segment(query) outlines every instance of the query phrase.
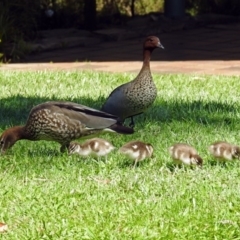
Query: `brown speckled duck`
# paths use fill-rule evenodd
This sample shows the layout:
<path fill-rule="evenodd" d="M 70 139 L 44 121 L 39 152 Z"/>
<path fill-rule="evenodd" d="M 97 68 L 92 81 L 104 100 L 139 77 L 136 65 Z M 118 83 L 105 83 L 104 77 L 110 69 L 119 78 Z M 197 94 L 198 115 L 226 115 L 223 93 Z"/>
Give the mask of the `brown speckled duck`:
<path fill-rule="evenodd" d="M 112 91 L 107 99 L 103 105 L 101 110 L 114 115 L 118 116 L 122 123 L 127 118 L 131 118 L 130 126 L 134 127 L 133 117 L 142 113 L 146 110 L 152 105 L 156 98 L 157 94 L 157 89 L 153 80 L 150 69 L 150 60 L 151 54 L 155 48 L 164 48 L 160 42 L 159 38 L 155 36 L 148 36 L 144 42 L 143 47 L 143 64 L 141 69 L 139 73 L 135 79 L 118 87 Z"/>
<path fill-rule="evenodd" d="M 202 166 L 203 161 L 201 157 L 198 154 L 195 148 L 187 144 L 181 143 L 177 143 L 169 148 L 169 152 L 171 156 L 173 159 L 174 163 L 179 164 L 191 165 L 195 165 Z"/>
<path fill-rule="evenodd" d="M 214 157 L 220 160 L 227 160 L 240 159 L 240 147 L 233 144 L 228 143 L 228 142 L 223 141 L 219 141 L 214 143 L 209 146 L 209 151 L 213 156 Z"/>
<path fill-rule="evenodd" d="M 86 141 L 82 144 L 75 142 L 71 142 L 68 148 L 69 155 L 70 154 L 74 154 L 74 153 L 78 154 L 82 156 L 87 156 L 91 155 L 94 157 L 98 157 L 107 156 L 111 151 L 115 149 L 115 148 L 112 144 L 112 143 L 104 139 L 100 138 L 93 138 Z"/>
<path fill-rule="evenodd" d="M 0 138 L 0 150 L 2 154 L 19 140 L 23 139 L 35 141 L 40 140 L 56 141 L 61 144 L 61 149 L 62 153 L 68 147 L 70 142 L 75 139 L 102 132 L 114 132 L 124 134 L 132 134 L 133 132 L 132 128 L 125 127 L 118 123 L 116 116 L 75 103 L 69 102 L 52 101 L 37 105 L 31 111 L 25 126 L 16 126 L 8 129 L 3 132 Z"/>
<path fill-rule="evenodd" d="M 138 162 L 143 160 L 146 158 L 151 158 L 153 154 L 153 147 L 151 144 L 142 142 L 143 141 L 130 141 L 122 146 L 119 150 L 119 152 L 125 155 L 129 158 L 133 160 L 135 160 L 134 165 L 135 168 Z"/>

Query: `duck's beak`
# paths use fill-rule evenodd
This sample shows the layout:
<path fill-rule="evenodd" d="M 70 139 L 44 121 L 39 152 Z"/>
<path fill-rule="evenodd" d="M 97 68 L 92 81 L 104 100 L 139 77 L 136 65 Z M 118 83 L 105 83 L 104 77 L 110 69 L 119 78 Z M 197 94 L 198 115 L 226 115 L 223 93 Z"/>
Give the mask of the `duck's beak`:
<path fill-rule="evenodd" d="M 160 48 L 164 49 L 164 47 L 159 41 L 158 46 L 158 48 Z"/>

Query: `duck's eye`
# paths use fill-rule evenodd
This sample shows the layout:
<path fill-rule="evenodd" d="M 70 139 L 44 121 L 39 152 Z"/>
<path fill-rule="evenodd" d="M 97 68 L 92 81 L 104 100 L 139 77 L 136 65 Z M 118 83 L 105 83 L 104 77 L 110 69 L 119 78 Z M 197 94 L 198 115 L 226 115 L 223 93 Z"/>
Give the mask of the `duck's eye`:
<path fill-rule="evenodd" d="M 0 146 L 1 146 L 5 143 L 4 142 L 1 138 L 0 142 Z"/>

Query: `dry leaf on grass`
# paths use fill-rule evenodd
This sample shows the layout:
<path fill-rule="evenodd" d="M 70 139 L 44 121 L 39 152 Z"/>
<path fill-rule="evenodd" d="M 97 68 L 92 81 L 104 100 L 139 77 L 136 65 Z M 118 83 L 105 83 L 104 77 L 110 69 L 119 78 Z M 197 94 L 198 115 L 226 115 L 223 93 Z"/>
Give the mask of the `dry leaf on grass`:
<path fill-rule="evenodd" d="M 90 177 L 88 178 L 102 184 L 108 184 L 112 181 L 109 179 L 102 179 L 94 177 Z"/>
<path fill-rule="evenodd" d="M 7 224 L 1 223 L 0 224 L 0 233 L 2 233 L 8 230 L 8 228 Z"/>

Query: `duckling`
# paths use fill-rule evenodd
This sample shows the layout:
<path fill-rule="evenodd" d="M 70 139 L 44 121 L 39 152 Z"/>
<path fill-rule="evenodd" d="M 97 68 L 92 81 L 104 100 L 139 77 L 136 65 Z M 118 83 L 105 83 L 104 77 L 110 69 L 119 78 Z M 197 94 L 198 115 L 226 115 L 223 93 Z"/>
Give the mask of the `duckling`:
<path fill-rule="evenodd" d="M 80 144 L 76 142 L 71 142 L 69 147 L 68 150 L 69 154 L 77 153 L 78 154 L 82 156 L 87 156 L 91 155 L 95 157 L 99 157 L 106 156 L 113 150 L 116 148 L 112 145 L 112 143 L 104 139 L 100 138 L 93 138 L 86 141 L 82 144 Z"/>
<path fill-rule="evenodd" d="M 135 160 L 134 165 L 133 167 L 135 168 L 138 162 L 143 160 L 146 158 L 151 158 L 153 154 L 153 146 L 149 143 L 145 143 L 141 141 L 130 141 L 122 146 L 119 150 L 119 152 L 125 155 L 129 158 Z"/>
<path fill-rule="evenodd" d="M 198 154 L 195 148 L 187 144 L 182 143 L 179 143 L 175 144 L 169 148 L 169 152 L 175 163 L 177 164 L 194 165 L 202 166 L 203 161 L 201 157 Z"/>
<path fill-rule="evenodd" d="M 227 142 L 221 141 L 217 141 L 209 146 L 209 151 L 213 156 L 214 157 L 219 159 L 220 160 L 228 160 L 239 159 L 240 157 L 240 147 L 229 143 Z"/>

